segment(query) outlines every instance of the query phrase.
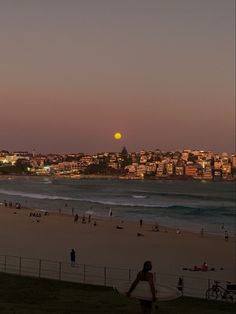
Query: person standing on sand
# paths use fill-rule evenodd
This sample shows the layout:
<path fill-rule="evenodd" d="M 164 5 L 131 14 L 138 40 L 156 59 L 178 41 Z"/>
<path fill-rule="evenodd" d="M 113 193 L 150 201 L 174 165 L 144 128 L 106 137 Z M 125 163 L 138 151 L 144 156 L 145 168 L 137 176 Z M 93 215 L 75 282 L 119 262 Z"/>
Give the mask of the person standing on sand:
<path fill-rule="evenodd" d="M 78 214 L 75 214 L 74 219 L 74 223 L 77 223 L 78 221 L 78 217 L 79 219 Z"/>
<path fill-rule="evenodd" d="M 153 273 L 151 272 L 152 268 L 152 263 L 149 261 L 145 261 L 142 271 L 139 272 L 136 278 L 132 284 L 128 292 L 127 291 L 127 296 L 130 297 L 131 293 L 135 288 L 138 285 L 139 281 L 145 281 L 149 282 L 151 291 L 152 293 L 152 301 L 146 300 L 140 300 L 140 304 L 142 313 L 145 314 L 151 314 L 152 310 L 152 303 L 155 302 L 156 298 L 156 294 L 154 284 Z"/>
<path fill-rule="evenodd" d="M 229 239 L 228 231 L 226 229 L 225 231 L 225 235 L 224 238 L 225 236 L 225 241 L 228 241 Z"/>
<path fill-rule="evenodd" d="M 75 264 L 76 256 L 75 251 L 73 248 L 70 253 L 71 266 L 74 266 Z"/>
<path fill-rule="evenodd" d="M 143 220 L 141 219 L 140 218 L 139 225 L 140 223 L 140 228 L 141 228 L 143 224 Z"/>

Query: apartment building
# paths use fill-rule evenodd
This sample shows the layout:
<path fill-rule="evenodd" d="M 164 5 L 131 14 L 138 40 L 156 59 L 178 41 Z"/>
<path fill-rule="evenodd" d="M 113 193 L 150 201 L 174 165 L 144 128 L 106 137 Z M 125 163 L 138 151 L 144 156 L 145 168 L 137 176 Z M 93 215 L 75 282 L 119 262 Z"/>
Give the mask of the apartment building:
<path fill-rule="evenodd" d="M 157 177 L 161 177 L 164 176 L 165 170 L 165 162 L 158 162 L 156 171 L 156 175 Z"/>
<path fill-rule="evenodd" d="M 175 175 L 178 176 L 183 176 L 184 174 L 184 166 L 180 165 L 176 165 L 175 168 Z"/>
<path fill-rule="evenodd" d="M 199 166 L 195 165 L 197 164 L 187 163 L 185 166 L 185 174 L 186 176 L 190 176 L 193 177 L 198 175 L 198 172 Z"/>
<path fill-rule="evenodd" d="M 146 173 L 146 165 L 138 165 L 137 168 L 136 173 L 137 177 L 144 177 L 144 176 Z"/>
<path fill-rule="evenodd" d="M 173 175 L 174 173 L 174 164 L 172 162 L 168 162 L 166 165 L 166 171 L 167 175 Z"/>

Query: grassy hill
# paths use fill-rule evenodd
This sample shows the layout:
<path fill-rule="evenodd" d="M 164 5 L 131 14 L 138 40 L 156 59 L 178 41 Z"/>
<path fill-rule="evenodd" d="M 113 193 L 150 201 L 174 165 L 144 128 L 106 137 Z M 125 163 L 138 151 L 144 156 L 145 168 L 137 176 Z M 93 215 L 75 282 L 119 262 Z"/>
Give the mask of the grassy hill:
<path fill-rule="evenodd" d="M 61 314 L 90 314 L 94 313 L 103 314 L 109 313 L 120 314 L 135 314 L 140 313 L 139 302 L 136 300 L 127 298 L 117 294 L 110 288 L 73 283 L 63 282 L 45 279 L 38 279 L 27 277 L 22 277 L 0 273 L 0 314 L 42 314 L 46 313 Z M 222 302 L 217 302 L 185 297 L 176 300 L 167 302 L 159 302 L 158 309 L 153 313 L 166 314 L 212 314 L 235 313 L 235 304 L 230 304 Z"/>

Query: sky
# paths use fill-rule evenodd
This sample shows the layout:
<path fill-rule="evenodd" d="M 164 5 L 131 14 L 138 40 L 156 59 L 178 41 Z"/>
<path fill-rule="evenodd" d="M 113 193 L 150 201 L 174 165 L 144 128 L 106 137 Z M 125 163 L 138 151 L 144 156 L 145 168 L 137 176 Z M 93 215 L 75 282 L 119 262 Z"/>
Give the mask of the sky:
<path fill-rule="evenodd" d="M 157 149 L 166 150 L 199 149 L 231 153 L 235 152 L 235 0 L 230 0 L 0 0 L 0 149 L 12 151 L 20 150 L 47 153 L 83 152 L 87 154 L 108 151 L 120 151 L 124 145 L 128 151 L 151 150 Z M 112 135 L 119 130 L 123 136 L 121 140 L 115 140 Z"/>

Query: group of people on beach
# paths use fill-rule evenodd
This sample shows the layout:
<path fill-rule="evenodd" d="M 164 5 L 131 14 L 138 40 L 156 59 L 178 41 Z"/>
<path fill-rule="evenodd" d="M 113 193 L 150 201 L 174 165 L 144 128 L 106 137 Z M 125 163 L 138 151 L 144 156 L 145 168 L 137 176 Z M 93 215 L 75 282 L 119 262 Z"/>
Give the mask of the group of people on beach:
<path fill-rule="evenodd" d="M 11 201 L 4 200 L 2 203 L 2 206 L 12 208 L 19 209 L 23 208 L 20 202 L 16 202 L 14 203 Z M 223 231 L 223 235 L 226 242 L 229 240 L 229 234 L 227 230 L 225 229 L 225 225 L 223 222 L 219 228 Z M 82 223 L 84 224 L 89 223 L 89 225 L 92 221 L 92 216 L 90 213 L 87 218 L 84 213 L 82 216 Z M 75 224 L 79 221 L 79 217 L 77 213 L 75 215 L 74 212 L 74 208 L 71 209 L 71 210 L 74 221 Z M 151 231 L 155 232 L 159 232 L 160 228 L 158 223 L 155 223 L 152 227 Z M 29 215 L 34 217 L 40 218 L 41 214 L 40 214 L 33 212 Z M 205 232 L 204 228 L 200 228 L 200 236 L 203 237 L 205 236 Z M 108 215 L 111 219 L 113 215 L 113 214 L 112 210 L 113 209 L 109 208 Z M 139 227 L 142 228 L 143 226 L 143 219 L 139 219 Z M 175 231 L 178 236 L 182 233 L 179 227 Z M 124 229 L 124 227 L 119 225 L 116 225 L 116 229 Z M 137 232 L 137 236 L 140 237 L 140 236 L 144 236 L 144 234 L 140 232 Z M 60 207 L 58 211 L 60 215 L 62 213 L 61 208 Z M 95 220 L 92 225 L 97 226 L 97 222 Z M 66 207 L 67 209 L 68 205 L 66 202 L 64 205 L 65 209 Z M 45 215 L 49 214 L 47 213 L 49 212 L 45 211 Z M 164 231 L 167 232 L 167 228 L 165 228 Z"/>
<path fill-rule="evenodd" d="M 7 202 L 5 199 L 3 202 L 3 205 L 6 207 L 13 208 L 14 207 L 16 209 L 21 209 L 21 203 L 17 202 L 16 201 L 14 205 L 12 201 Z"/>
<path fill-rule="evenodd" d="M 82 216 L 81 220 L 82 224 L 86 224 L 86 223 L 90 224 L 92 221 L 92 217 L 90 213 L 88 216 L 88 217 L 87 219 L 85 215 Z M 79 215 L 76 213 L 74 216 L 74 223 L 78 223 L 79 219 Z M 94 219 L 93 224 L 95 226 L 97 226 L 97 223 Z"/>
<path fill-rule="evenodd" d="M 224 233 L 224 237 L 225 241 L 228 241 L 229 239 L 229 234 L 227 230 L 225 230 L 224 223 L 221 225 L 221 229 Z M 203 237 L 204 237 L 205 233 L 205 232 L 204 228 L 201 228 L 200 232 L 200 236 Z"/>
<path fill-rule="evenodd" d="M 92 221 L 92 216 L 90 213 L 87 218 L 84 213 L 81 218 L 81 222 L 84 224 L 88 223 L 89 225 Z M 160 230 L 159 224 L 157 223 L 155 223 L 152 227 L 151 231 L 155 232 L 159 232 Z M 74 223 L 77 223 L 79 220 L 79 216 L 76 212 L 76 214 L 74 214 L 74 209 L 72 209 Z M 229 239 L 229 235 L 227 230 L 225 230 L 224 233 L 224 237 L 227 242 Z M 200 232 L 200 236 L 204 238 L 205 232 L 204 228 L 201 228 Z M 176 228 L 175 233 L 178 235 L 182 234 L 182 231 L 179 229 L 181 228 Z M 139 222 L 139 226 L 141 230 L 143 227 L 143 219 L 140 219 Z M 124 229 L 124 227 L 119 225 L 116 225 L 116 229 Z M 144 234 L 140 232 L 137 232 L 137 236 L 140 237 L 140 236 L 144 236 Z M 112 212 L 110 209 L 109 213 L 109 217 L 112 217 Z M 95 220 L 92 225 L 97 226 L 97 222 Z M 164 232 L 168 233 L 167 228 L 166 229 L 165 227 Z M 220 228 L 224 229 L 224 226 Z M 122 223 L 124 222 L 123 220 Z"/>

